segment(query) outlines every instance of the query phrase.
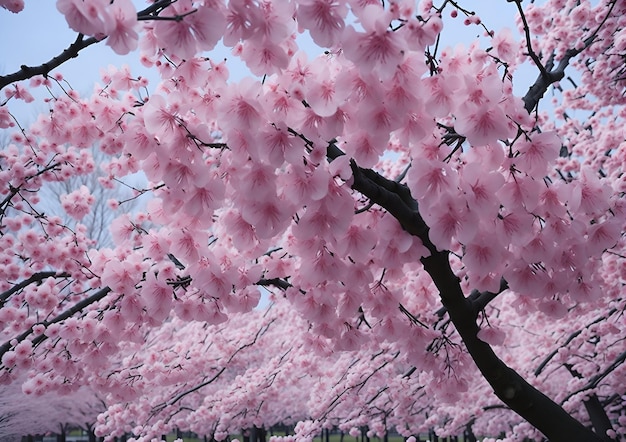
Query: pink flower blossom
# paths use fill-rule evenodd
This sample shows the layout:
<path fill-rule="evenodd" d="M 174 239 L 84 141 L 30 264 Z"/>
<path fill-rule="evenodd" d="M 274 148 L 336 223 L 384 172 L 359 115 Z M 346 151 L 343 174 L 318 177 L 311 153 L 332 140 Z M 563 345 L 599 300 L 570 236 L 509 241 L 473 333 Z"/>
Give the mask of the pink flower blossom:
<path fill-rule="evenodd" d="M 69 26 L 75 31 L 86 35 L 99 36 L 104 36 L 106 28 L 105 19 L 108 13 L 107 8 L 109 3 L 104 0 L 82 1 L 84 0 L 57 0 L 57 9 L 64 15 Z"/>
<path fill-rule="evenodd" d="M 73 218 L 80 221 L 90 212 L 91 208 L 95 201 L 95 197 L 90 192 L 86 186 L 82 185 L 79 189 L 68 194 L 63 194 L 60 198 L 63 208 L 66 212 L 69 215 Z"/>
<path fill-rule="evenodd" d="M 347 14 L 347 8 L 342 0 L 305 0 L 298 3 L 297 16 L 299 24 L 306 29 L 308 29 L 314 42 L 320 46 L 325 47 L 331 47 L 337 44 L 344 28 L 345 24 L 344 20 Z"/>
<path fill-rule="evenodd" d="M 384 76 L 389 77 L 403 60 L 403 50 L 404 42 L 400 34 L 388 30 L 388 16 L 376 5 L 368 5 L 362 12 L 362 22 L 365 32 L 358 32 L 350 25 L 344 31 L 342 45 L 346 58 L 352 61 L 363 71 L 375 70 Z"/>
<path fill-rule="evenodd" d="M 499 346 L 503 345 L 506 337 L 506 334 L 501 329 L 491 326 L 487 326 L 480 329 L 477 335 L 479 339 L 489 344 Z"/>
<path fill-rule="evenodd" d="M 108 14 L 105 19 L 105 32 L 107 36 L 106 44 L 112 48 L 117 54 L 124 55 L 136 49 L 138 44 L 138 34 L 136 30 L 137 24 L 137 13 L 135 8 L 130 0 L 116 0 L 108 7 Z"/>
<path fill-rule="evenodd" d="M 492 40 L 492 43 L 496 56 L 504 62 L 513 62 L 518 52 L 517 44 L 513 37 L 511 30 L 508 28 L 503 28 L 497 32 L 495 36 Z"/>
<path fill-rule="evenodd" d="M 4 8 L 14 13 L 18 13 L 22 11 L 24 7 L 24 1 L 22 0 L 0 0 L 0 7 Z"/>

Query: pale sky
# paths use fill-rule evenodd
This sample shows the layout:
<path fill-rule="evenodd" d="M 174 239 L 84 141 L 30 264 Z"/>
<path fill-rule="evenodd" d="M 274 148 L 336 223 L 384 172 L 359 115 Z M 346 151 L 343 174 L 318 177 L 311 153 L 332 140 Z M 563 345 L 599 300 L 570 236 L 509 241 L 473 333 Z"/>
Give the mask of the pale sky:
<path fill-rule="evenodd" d="M 22 64 L 39 65 L 59 54 L 76 39 L 76 33 L 68 28 L 64 18 L 56 9 L 56 0 L 26 0 L 25 10 L 16 15 L 0 8 L 0 75 L 15 72 Z M 119 56 L 103 43 L 99 43 L 82 50 L 78 58 L 68 61 L 55 71 L 62 72 L 71 85 L 82 94 L 87 94 L 100 78 L 100 69 L 110 64 L 118 66 L 128 64 L 135 75 L 148 76 L 153 87 L 159 78 L 154 70 L 148 71 L 138 61 L 138 50 L 126 56 Z M 515 4 L 491 0 L 471 1 L 464 2 L 476 8 L 478 13 L 489 26 L 496 29 L 506 26 L 514 29 L 513 17 L 516 11 Z M 455 19 L 449 19 L 448 11 L 445 16 L 446 26 L 444 36 L 451 35 L 454 41 L 445 42 L 446 45 L 460 41 L 469 43 L 477 36 L 482 33 L 482 29 L 475 26 L 463 26 L 462 13 Z M 242 63 L 230 54 L 228 49 L 219 47 L 205 55 L 217 60 L 229 58 L 228 64 L 232 80 L 246 75 L 246 70 Z M 516 91 L 519 95 L 524 93 L 536 75 L 534 70 L 530 77 L 515 82 Z M 312 58 L 322 51 L 307 44 L 305 48 Z M 143 0 L 134 0 L 139 10 L 147 4 Z M 33 118 L 33 110 L 25 111 L 29 114 L 22 117 Z M 301 40 L 309 40 L 305 33 Z M 12 111 L 19 111 L 11 104 Z M 455 28 L 452 34 L 450 28 Z"/>

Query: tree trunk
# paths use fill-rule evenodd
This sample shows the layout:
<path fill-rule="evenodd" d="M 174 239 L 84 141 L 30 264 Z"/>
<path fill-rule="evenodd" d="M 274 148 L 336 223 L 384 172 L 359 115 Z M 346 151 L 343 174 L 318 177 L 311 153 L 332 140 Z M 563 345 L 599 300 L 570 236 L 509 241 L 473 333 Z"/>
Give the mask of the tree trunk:
<path fill-rule="evenodd" d="M 353 161 L 351 167 L 353 174 L 353 182 L 351 187 L 369 198 L 371 202 L 379 205 L 387 210 L 409 234 L 419 237 L 431 255 L 421 259 L 424 268 L 429 274 L 437 288 L 443 305 L 477 367 L 492 388 L 497 397 L 511 409 L 540 431 L 552 442 L 604 442 L 599 436 L 572 417 L 560 406 L 528 383 L 518 374 L 497 357 L 490 345 L 478 339 L 477 313 L 471 300 L 465 298 L 458 278 L 451 269 L 448 251 L 439 251 L 429 238 L 429 228 L 419 212 L 419 208 L 408 187 L 385 178 L 370 169 L 362 169 Z M 328 159 L 334 159 L 343 154 L 332 142 L 328 147 L 327 153 Z"/>
<path fill-rule="evenodd" d="M 62 426 L 61 428 L 61 432 L 56 434 L 56 442 L 65 442 L 66 440 L 66 435 L 65 430 Z"/>
<path fill-rule="evenodd" d="M 370 442 L 369 436 L 367 434 L 367 427 L 363 426 L 362 428 L 361 426 L 361 441 L 364 442 Z"/>
<path fill-rule="evenodd" d="M 497 357 L 490 345 L 478 339 L 477 334 L 479 330 L 471 301 L 467 300 L 462 291 L 459 280 L 450 267 L 448 252 L 431 251 L 431 256 L 422 259 L 422 263 L 440 292 L 441 300 L 472 358 L 498 398 L 542 433 L 552 442 L 601 442 L 603 439 L 576 420 L 561 407 L 527 382 L 518 374 Z"/>
<path fill-rule="evenodd" d="M 610 441 L 613 440 L 606 435 L 608 430 L 614 430 L 604 408 L 600 402 L 596 394 L 592 394 L 588 400 L 584 401 L 584 405 L 588 413 L 593 427 L 597 434 L 602 435 L 604 441 Z"/>
<path fill-rule="evenodd" d="M 433 429 L 430 429 L 429 432 L 429 438 L 430 442 L 438 442 L 438 437 Z"/>
<path fill-rule="evenodd" d="M 463 433 L 464 438 L 464 442 L 477 442 L 477 440 L 470 426 L 468 425 L 464 431 L 464 435 Z"/>

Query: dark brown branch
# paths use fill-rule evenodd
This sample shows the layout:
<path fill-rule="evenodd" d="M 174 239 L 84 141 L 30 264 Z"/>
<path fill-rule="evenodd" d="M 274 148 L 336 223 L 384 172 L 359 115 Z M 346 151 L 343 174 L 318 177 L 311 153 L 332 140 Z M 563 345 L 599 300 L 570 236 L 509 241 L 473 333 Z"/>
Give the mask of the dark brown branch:
<path fill-rule="evenodd" d="M 85 48 L 101 41 L 94 37 L 85 38 L 85 35 L 79 33 L 75 41 L 59 55 L 54 57 L 49 61 L 38 66 L 28 66 L 24 65 L 20 66 L 20 70 L 4 76 L 0 76 L 0 90 L 7 86 L 16 82 L 24 80 L 40 75 L 47 76 L 54 69 L 71 59 L 78 57 L 80 51 Z M 138 20 L 144 20 L 152 18 L 172 3 L 174 0 L 160 0 L 137 13 Z"/>
<path fill-rule="evenodd" d="M 40 75 L 46 76 L 54 69 L 71 59 L 78 57 L 79 51 L 87 47 L 100 41 L 94 37 L 85 38 L 84 34 L 78 34 L 76 40 L 66 49 L 59 55 L 54 57 L 49 61 L 38 66 L 30 66 L 22 65 L 19 71 L 4 76 L 0 76 L 0 90 L 13 83 L 31 78 Z"/>
<path fill-rule="evenodd" d="M 479 329 L 474 316 L 472 302 L 464 297 L 458 277 L 452 272 L 447 251 L 441 251 L 421 260 L 425 269 L 432 278 L 439 291 L 442 302 L 480 372 L 490 385 L 498 398 L 552 441 L 588 442 L 601 440 L 596 434 L 586 428 L 553 401 L 527 382 L 517 373 L 497 357 L 490 345 L 480 340 L 477 336 Z"/>
<path fill-rule="evenodd" d="M 508 284 L 504 278 L 501 277 L 500 286 L 497 292 L 488 292 L 490 291 L 481 292 L 478 290 L 474 289 L 467 298 L 467 299 L 471 301 L 474 309 L 475 318 L 477 318 L 479 313 L 494 299 L 498 296 L 503 292 L 509 288 Z M 443 306 L 434 313 L 440 318 L 444 316 L 447 311 L 445 307 Z"/>
<path fill-rule="evenodd" d="M 292 286 L 290 283 L 283 279 L 279 278 L 265 279 L 263 278 L 256 282 L 258 283 L 255 284 L 262 286 L 274 286 L 282 290 L 286 290 Z"/>
<path fill-rule="evenodd" d="M 38 323 L 47 327 L 52 324 L 60 322 L 71 317 L 88 306 L 104 298 L 111 290 L 109 287 L 101 289 L 92 295 L 84 299 L 51 320 Z M 32 334 L 34 325 L 33 325 L 24 332 L 11 340 L 15 339 L 18 343 L 22 341 Z M 0 359 L 12 346 L 10 341 L 6 341 L 0 348 Z M 47 339 L 47 336 L 42 334 L 34 338 L 32 341 L 33 346 L 34 346 Z"/>
<path fill-rule="evenodd" d="M 11 295 L 28 286 L 33 283 L 38 283 L 46 279 L 51 277 L 56 278 L 65 278 L 70 276 L 66 273 L 57 273 L 53 271 L 46 272 L 42 272 L 36 273 L 27 279 L 15 285 L 9 289 L 4 292 L 0 294 L 0 309 Z"/>
<path fill-rule="evenodd" d="M 604 18 L 598 25 L 592 34 L 584 40 L 584 44 L 578 49 L 571 48 L 561 57 L 556 68 L 552 69 L 554 64 L 555 54 L 553 53 L 543 69 L 537 55 L 532 51 L 529 32 L 526 32 L 527 45 L 529 49 L 529 54 L 540 70 L 540 74 L 534 83 L 523 98 L 525 108 L 529 114 L 534 110 L 550 85 L 559 81 L 564 78 L 566 69 L 572 59 L 594 43 L 600 30 L 612 13 L 615 6 L 616 1 L 611 1 L 610 6 Z M 521 2 L 516 1 L 518 8 L 521 8 Z M 528 25 L 525 24 L 525 30 Z"/>
<path fill-rule="evenodd" d="M 477 338 L 479 328 L 476 322 L 475 309 L 472 300 L 465 297 L 458 278 L 451 268 L 448 251 L 439 251 L 428 236 L 429 229 L 419 212 L 417 203 L 412 197 L 408 187 L 387 179 L 376 172 L 358 167 L 355 162 L 351 161 L 353 176 L 352 188 L 361 193 L 385 209 L 398 220 L 406 231 L 420 238 L 431 255 L 420 260 L 438 289 L 442 302 L 472 358 L 498 398 L 552 441 L 584 442 L 601 441 L 602 439 L 571 416 L 561 407 L 527 382 L 517 373 L 497 357 L 490 345 Z M 333 143 L 329 143 L 327 155 L 331 161 L 344 153 Z M 484 295 L 481 302 L 486 303 L 492 295 Z"/>

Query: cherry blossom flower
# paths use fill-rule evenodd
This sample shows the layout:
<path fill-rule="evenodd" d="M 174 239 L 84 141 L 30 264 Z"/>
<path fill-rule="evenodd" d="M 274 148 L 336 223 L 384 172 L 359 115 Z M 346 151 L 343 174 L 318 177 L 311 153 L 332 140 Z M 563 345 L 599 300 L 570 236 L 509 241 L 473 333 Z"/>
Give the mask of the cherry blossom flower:
<path fill-rule="evenodd" d="M 135 29 L 137 26 L 137 14 L 135 8 L 130 0 L 116 0 L 109 8 L 108 14 L 105 18 L 105 26 L 104 30 L 107 35 L 106 44 L 112 48 L 117 54 L 124 55 L 136 49 L 138 44 L 138 34 Z"/>
<path fill-rule="evenodd" d="M 91 206 L 95 203 L 95 198 L 86 186 L 82 185 L 79 189 L 68 194 L 63 194 L 60 198 L 63 208 L 66 212 L 69 215 L 73 218 L 80 221 L 82 219 L 91 211 Z"/>
<path fill-rule="evenodd" d="M 358 32 L 351 26 L 346 27 L 343 34 L 343 46 L 346 57 L 362 69 L 366 71 L 375 69 L 385 76 L 390 76 L 403 58 L 403 47 L 404 43 L 400 35 L 387 29 L 388 22 L 386 14 L 377 6 L 369 5 L 363 9 L 361 20 L 366 32 Z"/>
<path fill-rule="evenodd" d="M 298 3 L 297 15 L 298 21 L 301 26 L 309 30 L 311 37 L 315 43 L 322 47 L 330 47 L 337 44 L 345 26 L 344 21 L 348 11 L 346 6 L 343 1 L 329 0 L 306 0 Z"/>
<path fill-rule="evenodd" d="M 517 54 L 518 49 L 512 33 L 509 28 L 504 28 L 499 31 L 495 35 L 492 40 L 492 44 L 496 55 L 499 58 L 503 61 L 508 62 L 513 61 Z"/>
<path fill-rule="evenodd" d="M 211 50 L 218 42 L 226 26 L 226 21 L 224 13 L 217 3 L 210 6 L 206 4 L 199 5 L 193 4 L 192 0 L 185 0 L 174 3 L 167 9 L 168 17 L 172 17 L 172 20 L 160 20 L 154 24 L 154 34 L 158 45 L 163 48 L 170 54 L 174 54 L 182 60 L 190 59 L 199 51 Z"/>
<path fill-rule="evenodd" d="M 106 28 L 105 17 L 108 15 L 107 4 L 104 0 L 96 0 L 88 2 L 81 0 L 57 0 L 57 9 L 64 15 L 69 26 L 75 31 L 83 34 L 97 36 L 104 36 Z"/>
<path fill-rule="evenodd" d="M 0 2 L 0 6 L 14 13 L 18 13 L 22 11 L 24 7 L 24 1 L 22 0 L 3 0 L 1 1 Z"/>

